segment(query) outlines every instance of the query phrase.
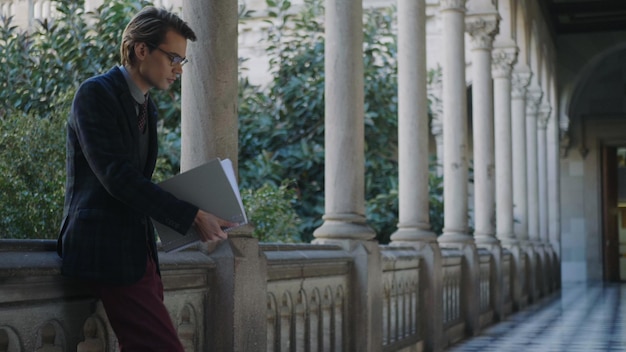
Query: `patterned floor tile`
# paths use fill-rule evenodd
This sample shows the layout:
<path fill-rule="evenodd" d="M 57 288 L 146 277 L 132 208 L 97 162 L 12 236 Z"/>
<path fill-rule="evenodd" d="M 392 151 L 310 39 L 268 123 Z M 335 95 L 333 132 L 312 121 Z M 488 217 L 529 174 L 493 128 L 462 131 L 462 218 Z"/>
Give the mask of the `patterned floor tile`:
<path fill-rule="evenodd" d="M 480 335 L 463 341 L 447 349 L 450 352 L 483 352 L 492 351 L 505 352 L 509 351 L 556 352 L 569 352 L 578 351 L 591 352 L 626 351 L 626 302 L 626 285 L 618 284 L 602 284 L 584 285 L 564 286 L 561 291 L 545 299 L 524 311 L 511 315 L 501 322 L 482 331 Z"/>

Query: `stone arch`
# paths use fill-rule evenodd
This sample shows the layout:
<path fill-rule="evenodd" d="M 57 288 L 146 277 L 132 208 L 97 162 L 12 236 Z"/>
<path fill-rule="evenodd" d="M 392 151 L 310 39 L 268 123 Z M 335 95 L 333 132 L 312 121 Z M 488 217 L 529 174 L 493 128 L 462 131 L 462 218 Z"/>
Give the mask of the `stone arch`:
<path fill-rule="evenodd" d="M 84 340 L 79 343 L 77 347 L 77 352 L 103 352 L 107 350 L 107 343 L 106 345 L 107 338 L 106 334 L 107 334 L 104 322 L 97 316 L 93 315 L 86 319 L 83 325 L 83 334 Z"/>
<path fill-rule="evenodd" d="M 187 303 L 181 308 L 179 316 L 179 321 L 177 327 L 177 332 L 180 340 L 186 352 L 194 352 L 198 350 L 198 328 L 196 311 L 192 304 Z"/>
<path fill-rule="evenodd" d="M 309 309 L 309 327 L 310 331 L 309 335 L 310 337 L 309 341 L 311 350 L 314 351 L 319 350 L 320 341 L 322 337 L 320 333 L 321 311 L 321 298 L 319 290 L 317 287 L 313 288 L 309 297 L 309 301 L 308 305 Z"/>
<path fill-rule="evenodd" d="M 22 351 L 21 344 L 19 337 L 16 331 L 12 328 L 8 326 L 0 326 L 0 352 L 18 352 Z"/>
<path fill-rule="evenodd" d="M 66 340 L 64 331 L 58 321 L 54 320 L 51 320 L 44 323 L 37 329 L 36 342 L 36 347 L 35 352 L 62 352 L 66 351 Z"/>
<path fill-rule="evenodd" d="M 267 346 L 266 350 L 269 351 L 275 350 L 278 345 L 279 340 L 279 314 L 277 302 L 275 295 L 271 291 L 267 295 L 267 308 L 266 312 L 267 316 Z"/>
<path fill-rule="evenodd" d="M 618 55 L 622 51 L 626 51 L 626 41 L 612 46 L 596 54 L 584 64 L 575 79 L 573 80 L 571 85 L 564 87 L 563 94 L 568 93 L 564 98 L 568 103 L 564 108 L 563 112 L 569 115 L 573 114 L 583 98 L 585 88 L 592 79 L 594 74 L 606 59 L 614 55 Z"/>

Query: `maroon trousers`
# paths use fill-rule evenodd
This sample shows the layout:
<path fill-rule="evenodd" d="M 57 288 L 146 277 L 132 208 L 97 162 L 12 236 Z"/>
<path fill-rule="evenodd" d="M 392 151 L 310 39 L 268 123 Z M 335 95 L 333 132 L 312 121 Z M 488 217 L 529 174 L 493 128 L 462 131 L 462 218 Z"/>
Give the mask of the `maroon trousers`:
<path fill-rule="evenodd" d="M 134 284 L 127 286 L 120 286 L 96 284 L 90 286 L 102 302 L 111 326 L 117 337 L 121 352 L 184 352 L 183 348 L 168 312 L 163 302 L 163 287 L 161 279 L 157 272 L 154 261 L 149 254 L 145 276 Z"/>

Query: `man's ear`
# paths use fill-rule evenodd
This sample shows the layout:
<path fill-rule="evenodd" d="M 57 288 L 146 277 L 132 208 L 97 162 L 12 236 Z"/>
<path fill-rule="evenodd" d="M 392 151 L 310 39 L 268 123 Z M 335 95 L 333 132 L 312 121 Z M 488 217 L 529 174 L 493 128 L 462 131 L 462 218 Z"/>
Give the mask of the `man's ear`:
<path fill-rule="evenodd" d="M 147 55 L 149 52 L 148 46 L 144 43 L 142 42 L 138 42 L 140 43 L 135 43 L 134 46 L 135 56 L 140 60 L 144 60 L 144 59 Z"/>

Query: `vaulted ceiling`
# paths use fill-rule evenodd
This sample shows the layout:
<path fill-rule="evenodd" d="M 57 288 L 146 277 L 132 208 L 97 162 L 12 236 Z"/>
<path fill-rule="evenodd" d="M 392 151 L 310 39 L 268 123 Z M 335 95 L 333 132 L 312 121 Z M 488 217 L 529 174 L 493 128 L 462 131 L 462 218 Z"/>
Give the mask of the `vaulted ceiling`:
<path fill-rule="evenodd" d="M 580 33 L 602 32 L 626 30 L 626 0 L 539 0 L 546 10 L 551 23 L 553 32 L 557 35 Z"/>

